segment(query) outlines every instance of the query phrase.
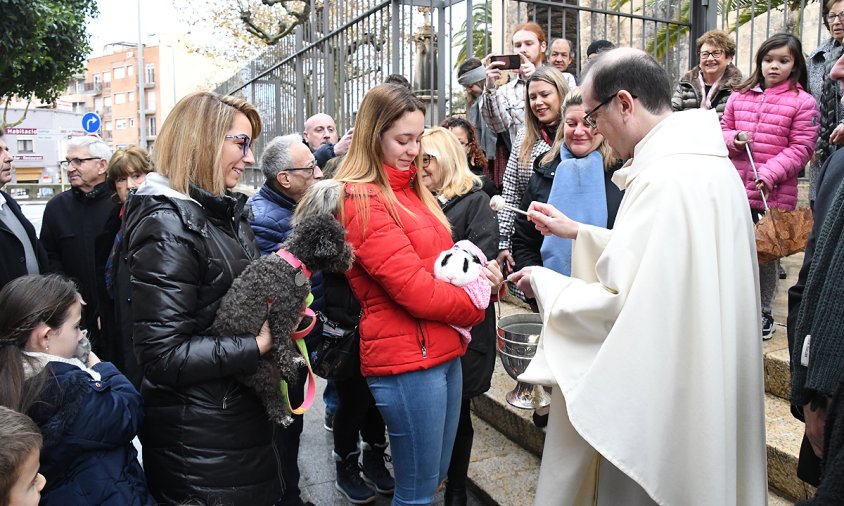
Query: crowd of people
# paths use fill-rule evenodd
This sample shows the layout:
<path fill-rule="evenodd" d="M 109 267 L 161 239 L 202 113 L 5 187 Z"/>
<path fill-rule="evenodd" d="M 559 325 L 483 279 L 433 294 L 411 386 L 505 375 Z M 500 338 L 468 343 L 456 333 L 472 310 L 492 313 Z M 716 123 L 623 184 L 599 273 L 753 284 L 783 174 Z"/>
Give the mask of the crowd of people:
<path fill-rule="evenodd" d="M 561 37 L 548 44 L 543 29 L 533 21 L 516 26 L 511 41 L 520 66 L 505 73 L 502 60 L 468 58 L 456 71 L 467 97 L 467 113 L 426 126 L 426 108 L 402 76 L 392 76 L 365 94 L 353 126 L 341 136 L 330 114 L 308 117 L 304 131 L 268 139 L 258 161 L 252 151 L 263 125 L 257 108 L 242 99 L 201 91 L 184 96 L 166 117 L 151 155 L 138 146 L 113 150 L 96 136 L 71 139 L 63 165 L 72 188 L 48 201 L 39 236 L 9 194 L 0 195 L 0 505 L 103 504 L 302 505 L 298 460 L 304 417 L 294 413 L 290 424 L 273 423 L 256 393 L 240 382 L 274 346 L 268 322 L 248 335 L 216 335 L 210 330 L 222 299 L 252 260 L 276 253 L 307 212 L 331 213 L 345 229 L 356 259 L 347 273 L 308 272 L 315 323 L 304 339 L 311 350 L 329 337 L 354 332 L 360 365 L 347 377 L 330 379 L 324 392 L 326 430 L 334 432 L 335 489 L 354 505 L 390 494 L 394 505 L 430 504 L 442 488 L 447 505 L 466 505 L 473 436 L 471 399 L 489 390 L 496 358 L 494 302 L 507 288 L 542 315 L 544 329 L 537 354 L 520 380 L 550 388 L 552 404 L 533 415 L 536 425 L 548 426 L 535 504 L 765 504 L 767 494 L 761 342 L 775 332 L 771 305 L 780 274 L 778 262 L 757 263 L 753 226 L 770 208 L 795 209 L 799 174 L 808 167 L 816 221 L 796 284 L 789 292 L 788 334 L 792 355 L 792 412 L 807 424 L 799 475 L 819 490 L 807 504 L 840 504 L 840 493 L 844 356 L 838 329 L 844 313 L 835 305 L 844 194 L 837 189 L 844 174 L 842 115 L 844 0 L 837 0 L 824 10 L 831 38 L 805 59 L 800 39 L 787 33 L 773 35 L 758 48 L 752 74 L 745 79 L 732 63 L 737 48 L 731 34 L 714 29 L 695 41 L 699 62 L 676 83 L 650 55 L 601 40 L 588 45 L 586 72 L 576 76 L 574 43 Z M 482 298 L 435 275 L 435 260 L 461 240 L 475 244 Z M 249 167 L 259 167 L 266 181 L 250 199 L 235 189 Z M 294 406 L 305 401 L 306 367 L 285 393 Z M 10 150 L 0 136 L 0 188 L 11 180 Z M 507 203 L 496 215 L 489 204 L 497 194 Z M 143 467 L 133 441 L 140 438 Z"/>

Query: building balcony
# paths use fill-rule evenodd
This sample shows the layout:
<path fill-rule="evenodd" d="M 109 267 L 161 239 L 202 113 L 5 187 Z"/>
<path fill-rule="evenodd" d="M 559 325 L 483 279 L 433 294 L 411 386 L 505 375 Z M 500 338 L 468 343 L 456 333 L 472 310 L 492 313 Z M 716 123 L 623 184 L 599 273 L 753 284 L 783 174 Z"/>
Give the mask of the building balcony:
<path fill-rule="evenodd" d="M 155 81 L 144 81 L 144 88 L 147 89 L 154 88 L 156 84 Z"/>
<path fill-rule="evenodd" d="M 87 94 L 95 94 L 93 95 L 101 94 L 105 90 L 110 90 L 110 82 L 106 83 L 102 82 L 86 82 L 84 87 Z"/>

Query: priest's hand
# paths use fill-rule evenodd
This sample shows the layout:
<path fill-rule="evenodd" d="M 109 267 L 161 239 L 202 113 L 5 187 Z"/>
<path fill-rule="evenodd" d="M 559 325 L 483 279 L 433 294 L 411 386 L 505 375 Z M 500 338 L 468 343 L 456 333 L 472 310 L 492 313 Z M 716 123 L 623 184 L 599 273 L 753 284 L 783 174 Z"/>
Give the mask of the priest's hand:
<path fill-rule="evenodd" d="M 515 283 L 518 289 L 524 293 L 529 298 L 536 298 L 531 285 L 531 275 L 532 267 L 526 267 L 508 276 L 508 281 Z"/>
<path fill-rule="evenodd" d="M 579 223 L 571 219 L 551 205 L 534 201 L 530 205 L 528 209 L 528 219 L 534 223 L 536 228 L 544 237 L 552 234 L 562 238 L 576 239 L 579 227 Z"/>
<path fill-rule="evenodd" d="M 803 410 L 805 421 L 805 433 L 811 445 L 814 452 L 818 458 L 823 458 L 823 447 L 826 411 L 823 407 L 819 406 L 812 407 L 812 402 L 803 405 Z"/>

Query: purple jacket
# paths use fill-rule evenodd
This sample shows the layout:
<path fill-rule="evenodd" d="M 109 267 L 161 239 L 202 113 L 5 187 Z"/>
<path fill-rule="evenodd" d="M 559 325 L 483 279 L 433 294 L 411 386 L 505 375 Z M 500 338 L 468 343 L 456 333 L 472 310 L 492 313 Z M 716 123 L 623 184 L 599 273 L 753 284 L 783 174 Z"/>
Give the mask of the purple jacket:
<path fill-rule="evenodd" d="M 819 113 L 815 99 L 797 83 L 797 90 L 790 89 L 791 82 L 787 81 L 777 86 L 763 91 L 759 85 L 746 92 L 734 91 L 729 98 L 721 122 L 721 126 L 730 157 L 743 180 L 751 208 L 760 210 L 764 209 L 760 194 L 755 188 L 754 175 L 745 150 L 737 150 L 733 142 L 739 130 L 747 132 L 751 141 L 751 149 L 760 179 L 764 181 L 770 190 L 767 200 L 769 207 L 795 209 L 797 201 L 797 175 L 804 168 L 812 155 L 819 128 Z"/>

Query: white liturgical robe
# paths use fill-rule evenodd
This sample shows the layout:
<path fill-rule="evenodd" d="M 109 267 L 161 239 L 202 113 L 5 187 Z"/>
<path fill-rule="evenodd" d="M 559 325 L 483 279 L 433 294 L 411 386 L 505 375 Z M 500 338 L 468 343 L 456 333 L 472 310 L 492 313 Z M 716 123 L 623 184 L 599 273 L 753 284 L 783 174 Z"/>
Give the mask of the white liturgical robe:
<path fill-rule="evenodd" d="M 573 246 L 573 278 L 536 267 L 530 279 L 545 322 L 538 352 L 520 380 L 554 387 L 535 505 L 636 505 L 640 504 L 722 506 L 766 505 L 767 493 L 763 374 L 757 264 L 753 229 L 745 190 L 729 158 L 714 111 L 695 110 L 671 114 L 635 146 L 634 158 L 614 175 L 613 181 L 625 191 L 613 231 L 582 225 Z"/>

